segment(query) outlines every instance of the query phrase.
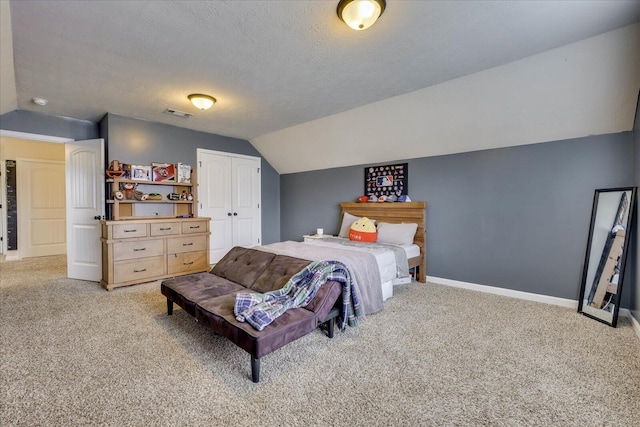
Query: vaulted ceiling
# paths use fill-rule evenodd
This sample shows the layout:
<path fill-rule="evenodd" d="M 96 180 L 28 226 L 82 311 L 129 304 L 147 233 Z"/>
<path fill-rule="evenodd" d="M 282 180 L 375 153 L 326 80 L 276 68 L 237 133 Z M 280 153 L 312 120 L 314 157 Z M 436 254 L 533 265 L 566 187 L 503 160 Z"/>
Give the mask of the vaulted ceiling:
<path fill-rule="evenodd" d="M 353 133 L 348 124 L 387 116 L 388 108 L 406 112 L 426 102 L 422 91 L 494 69 L 635 23 L 640 22 L 640 1 L 389 1 L 385 13 L 372 28 L 356 33 L 337 18 L 335 1 L 26 1 L 1 1 L 1 75 L 0 114 L 18 109 L 96 121 L 111 113 L 249 140 L 282 173 L 360 163 L 363 159 L 350 154 L 389 145 L 389 137 L 407 131 L 403 113 L 384 129 L 384 140 L 376 140 L 377 132 Z M 337 160 L 330 155 L 319 161 L 287 158 L 294 146 L 298 157 L 321 150 L 314 138 L 350 146 Z M 198 111 L 186 99 L 189 93 L 208 93 L 219 100 L 211 110 Z M 364 160 L 408 158 L 401 151 L 395 158 L 381 148 L 378 155 Z M 162 113 L 167 107 L 194 114 L 186 119 Z M 50 101 L 44 108 L 31 101 L 36 96 Z M 459 147 L 452 151 L 487 148 L 480 145 Z M 417 153 L 423 155 L 447 153 L 445 149 Z M 378 107 L 386 111 L 370 115 L 367 111 Z M 430 102 L 443 103 L 439 96 Z"/>

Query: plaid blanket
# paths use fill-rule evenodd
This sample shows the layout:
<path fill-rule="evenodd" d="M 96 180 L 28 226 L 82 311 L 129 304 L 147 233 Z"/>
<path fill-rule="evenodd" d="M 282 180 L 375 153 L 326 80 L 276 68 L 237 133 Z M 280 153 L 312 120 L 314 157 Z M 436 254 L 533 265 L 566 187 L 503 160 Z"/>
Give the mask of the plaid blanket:
<path fill-rule="evenodd" d="M 238 321 L 248 323 L 260 332 L 289 308 L 304 307 L 312 300 L 320 286 L 330 280 L 342 283 L 342 295 L 343 315 L 341 329 L 343 329 L 348 321 L 350 326 L 355 326 L 362 315 L 362 311 L 349 273 L 345 265 L 336 261 L 315 261 L 290 278 L 283 288 L 262 294 L 258 293 L 237 293 L 234 308 L 234 313 Z"/>

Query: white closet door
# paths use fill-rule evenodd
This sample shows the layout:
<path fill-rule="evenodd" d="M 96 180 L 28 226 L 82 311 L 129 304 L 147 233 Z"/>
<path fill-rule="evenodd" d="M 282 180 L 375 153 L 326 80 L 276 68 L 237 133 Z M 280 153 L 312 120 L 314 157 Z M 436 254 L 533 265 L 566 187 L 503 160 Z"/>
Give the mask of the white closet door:
<path fill-rule="evenodd" d="M 199 205 L 198 216 L 211 218 L 210 255 L 210 263 L 216 263 L 234 246 L 243 246 L 250 247 L 260 244 L 261 232 L 260 205 L 260 158 L 245 156 L 235 156 L 231 154 L 202 149 L 198 149 L 198 193 Z"/>
<path fill-rule="evenodd" d="M 20 214 L 18 218 L 19 228 L 19 250 L 21 258 L 66 254 L 66 249 L 65 162 L 49 161 L 30 159 L 17 159 L 18 181 L 18 198 Z"/>
<path fill-rule="evenodd" d="M 259 159 L 243 158 L 232 158 L 232 171 L 233 175 L 232 180 L 233 214 L 233 233 L 235 238 L 234 245 L 237 246 L 252 247 L 260 244 L 260 164 Z"/>
<path fill-rule="evenodd" d="M 211 218 L 210 231 L 210 263 L 215 263 L 226 254 L 233 244 L 233 221 L 231 199 L 231 158 L 202 151 L 199 155 L 198 182 L 199 216 Z"/>

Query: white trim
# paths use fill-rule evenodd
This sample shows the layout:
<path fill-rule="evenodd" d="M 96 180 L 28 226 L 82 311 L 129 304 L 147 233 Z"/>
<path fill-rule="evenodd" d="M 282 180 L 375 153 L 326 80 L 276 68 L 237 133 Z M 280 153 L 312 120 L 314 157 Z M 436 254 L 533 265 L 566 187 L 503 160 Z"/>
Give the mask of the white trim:
<path fill-rule="evenodd" d="M 578 306 L 578 301 L 574 300 L 514 290 L 478 284 L 431 276 L 427 276 L 427 282 L 431 282 L 448 286 L 504 296 L 526 300 L 560 306 L 577 310 Z M 631 314 L 630 309 L 621 308 L 618 315 L 630 318 L 634 331 L 640 340 L 640 323 Z"/>
<path fill-rule="evenodd" d="M 633 316 L 629 314 L 633 328 L 635 332 L 639 339 L 640 339 L 640 324 L 637 319 Z"/>
<path fill-rule="evenodd" d="M 10 250 L 5 252 L 5 257 L 4 261 L 11 261 L 20 260 L 19 253 L 18 255 L 18 250 Z"/>
<path fill-rule="evenodd" d="M 0 129 L 0 136 L 4 137 L 8 137 L 24 139 L 34 140 L 46 142 L 61 143 L 70 142 L 75 140 L 69 138 L 46 135 L 37 134 L 22 132 L 7 130 Z"/>
<path fill-rule="evenodd" d="M 570 308 L 577 310 L 578 306 L 578 301 L 574 300 L 520 291 L 466 282 L 430 276 L 427 276 L 427 282 L 432 282 L 454 287 L 462 288 L 477 291 L 532 301 L 550 304 Z"/>
<path fill-rule="evenodd" d="M 201 152 L 202 153 L 230 157 L 250 159 L 257 159 L 259 162 L 259 167 L 261 167 L 261 156 L 256 156 L 240 154 L 229 152 L 220 151 L 201 148 L 196 148 L 197 158 L 197 162 L 199 162 Z"/>

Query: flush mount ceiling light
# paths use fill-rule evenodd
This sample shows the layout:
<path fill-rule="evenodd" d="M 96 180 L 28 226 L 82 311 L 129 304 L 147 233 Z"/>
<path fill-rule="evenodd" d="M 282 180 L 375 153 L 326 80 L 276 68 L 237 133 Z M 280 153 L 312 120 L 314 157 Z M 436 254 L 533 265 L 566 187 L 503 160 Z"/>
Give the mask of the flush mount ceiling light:
<path fill-rule="evenodd" d="M 209 109 L 216 101 L 216 99 L 208 95 L 200 94 L 192 94 L 188 96 L 188 97 L 195 107 L 204 110 Z"/>
<path fill-rule="evenodd" d="M 386 0 L 340 0 L 337 7 L 337 13 L 341 20 L 345 22 L 350 27 L 355 30 L 363 30 L 368 28 L 374 24 L 384 11 L 386 6 Z"/>

